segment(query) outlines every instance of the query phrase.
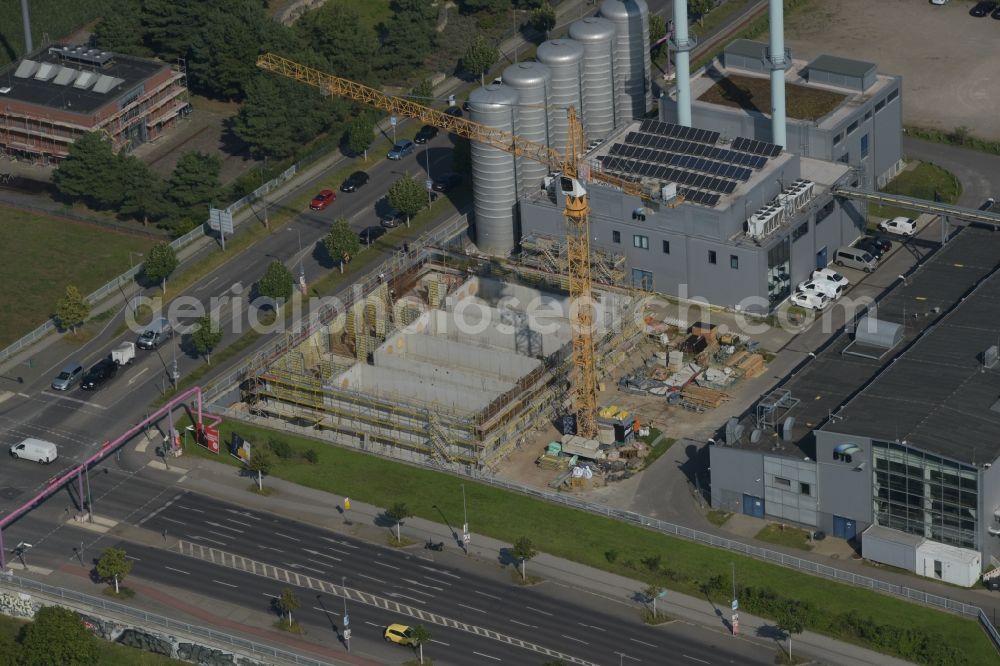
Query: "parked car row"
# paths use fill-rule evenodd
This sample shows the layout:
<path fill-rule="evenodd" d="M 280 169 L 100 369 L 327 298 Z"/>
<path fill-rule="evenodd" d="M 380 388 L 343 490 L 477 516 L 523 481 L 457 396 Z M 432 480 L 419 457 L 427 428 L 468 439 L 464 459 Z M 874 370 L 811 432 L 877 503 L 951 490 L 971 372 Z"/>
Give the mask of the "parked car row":
<path fill-rule="evenodd" d="M 790 298 L 792 304 L 811 310 L 818 311 L 823 309 L 840 297 L 849 285 L 849 281 L 841 274 L 829 268 L 814 270 L 809 279 L 799 284 Z"/>
<path fill-rule="evenodd" d="M 993 19 L 1000 20 L 1000 2 L 989 0 L 977 2 L 970 10 L 970 15 L 974 17 L 981 18 L 990 15 Z M 934 4 L 945 4 L 940 2 L 934 2 Z"/>
<path fill-rule="evenodd" d="M 124 341 L 112 350 L 108 356 L 101 359 L 85 371 L 81 361 L 71 361 L 66 364 L 52 381 L 51 388 L 58 391 L 68 391 L 79 383 L 82 390 L 96 390 L 116 376 L 120 367 L 131 364 L 136 356 L 136 349 L 152 350 L 173 336 L 173 330 L 167 318 L 159 318 L 150 322 L 134 342 Z"/>

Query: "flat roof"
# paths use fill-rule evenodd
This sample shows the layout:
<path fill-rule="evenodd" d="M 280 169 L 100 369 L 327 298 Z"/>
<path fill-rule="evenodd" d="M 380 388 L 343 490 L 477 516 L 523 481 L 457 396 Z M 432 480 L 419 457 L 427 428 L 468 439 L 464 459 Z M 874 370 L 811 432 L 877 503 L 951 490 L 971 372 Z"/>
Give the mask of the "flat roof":
<path fill-rule="evenodd" d="M 724 47 L 724 54 L 732 54 L 754 59 L 766 57 L 768 46 L 764 43 L 747 39 L 736 39 Z"/>
<path fill-rule="evenodd" d="M 877 65 L 874 63 L 825 54 L 819 56 L 812 61 L 807 66 L 809 70 L 815 70 L 848 76 L 862 78 L 877 68 Z"/>
<path fill-rule="evenodd" d="M 0 80 L 12 89 L 0 97 L 2 101 L 13 100 L 70 113 L 90 115 L 105 106 L 114 102 L 124 93 L 131 90 L 169 65 L 158 61 L 117 54 L 105 65 L 100 67 L 64 58 L 45 49 L 9 65 L 0 72 Z M 86 89 L 75 85 L 84 73 L 91 74 L 93 80 Z M 38 71 L 43 68 L 52 75 L 46 81 L 36 78 Z M 27 78 L 14 74 L 31 72 Z M 97 92 L 107 85 L 111 86 L 104 92 Z M 29 61 L 37 64 L 32 68 Z M 100 81 L 102 75 L 108 79 Z"/>
<path fill-rule="evenodd" d="M 1000 394 L 1000 368 L 972 378 L 972 364 L 978 369 L 976 354 L 988 348 L 987 337 L 996 344 L 1000 329 L 1000 276 L 990 278 L 989 297 L 981 290 L 958 308 L 966 308 L 970 301 L 983 303 L 958 320 L 947 314 L 975 285 L 997 271 L 1000 254 L 1000 234 L 968 226 L 879 301 L 875 315 L 885 321 L 904 324 L 902 342 L 879 359 L 842 353 L 853 340 L 849 331 L 843 331 L 822 351 L 783 385 L 800 402 L 784 415 L 795 417 L 791 440 L 776 450 L 774 438 L 764 437 L 755 445 L 745 435 L 737 447 L 773 451 L 780 455 L 815 457 L 814 429 L 895 440 L 898 426 L 899 437 L 925 449 L 962 460 L 961 455 L 972 453 L 976 441 L 992 435 L 993 445 L 978 444 L 979 460 L 985 460 L 989 450 L 1000 447 L 1000 413 L 988 411 Z M 952 347 L 936 362 L 934 348 L 924 348 L 913 342 L 935 325 L 934 346 Z M 967 410 L 962 401 L 972 404 L 962 381 L 981 392 L 972 409 L 981 415 L 974 421 L 958 418 Z M 753 430 L 756 405 L 742 420 L 747 434 Z M 927 254 L 933 247 L 911 242 L 906 251 Z M 912 362 L 904 351 L 912 342 L 919 351 Z M 976 431 L 982 419 L 996 422 L 982 434 Z M 884 375 L 894 377 L 876 390 Z M 897 365 L 908 373 L 896 379 Z M 831 413 L 836 413 L 836 423 L 826 424 Z M 940 368 L 942 364 L 959 364 L 961 368 Z M 941 436 L 937 445 L 927 441 Z M 995 382 L 992 389 L 982 383 Z"/>

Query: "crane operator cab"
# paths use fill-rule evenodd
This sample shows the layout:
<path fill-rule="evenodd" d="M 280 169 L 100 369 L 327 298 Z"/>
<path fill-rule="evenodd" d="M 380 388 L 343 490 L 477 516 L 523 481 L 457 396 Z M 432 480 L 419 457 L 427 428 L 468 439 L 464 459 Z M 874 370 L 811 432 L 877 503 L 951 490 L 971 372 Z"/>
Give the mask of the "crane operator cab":
<path fill-rule="evenodd" d="M 559 176 L 560 187 L 563 193 L 572 197 L 580 197 L 586 195 L 586 190 L 578 180 L 569 176 L 563 175 Z"/>

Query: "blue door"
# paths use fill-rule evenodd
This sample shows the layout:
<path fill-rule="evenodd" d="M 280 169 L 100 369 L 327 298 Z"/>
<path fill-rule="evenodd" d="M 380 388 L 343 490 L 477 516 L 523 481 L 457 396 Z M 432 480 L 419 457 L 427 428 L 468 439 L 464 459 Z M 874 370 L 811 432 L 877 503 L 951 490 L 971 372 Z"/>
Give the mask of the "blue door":
<path fill-rule="evenodd" d="M 745 494 L 743 496 L 743 512 L 744 514 L 759 518 L 763 518 L 764 514 L 764 509 L 763 502 L 761 498 Z"/>
<path fill-rule="evenodd" d="M 833 533 L 835 537 L 847 540 L 853 540 L 856 536 L 856 525 L 855 520 L 835 515 L 833 517 Z"/>
<path fill-rule="evenodd" d="M 825 268 L 828 264 L 828 249 L 825 245 L 821 250 L 817 252 L 816 257 L 816 268 L 819 269 Z"/>

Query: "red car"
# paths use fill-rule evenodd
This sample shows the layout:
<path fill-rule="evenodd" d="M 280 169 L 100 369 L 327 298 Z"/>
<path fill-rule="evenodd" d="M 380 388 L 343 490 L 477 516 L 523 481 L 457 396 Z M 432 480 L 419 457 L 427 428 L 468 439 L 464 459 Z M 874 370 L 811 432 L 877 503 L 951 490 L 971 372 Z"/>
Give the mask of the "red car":
<path fill-rule="evenodd" d="M 313 210 L 322 210 L 335 201 L 336 201 L 336 193 L 328 188 L 320 192 L 314 197 L 310 203 L 310 208 Z"/>

